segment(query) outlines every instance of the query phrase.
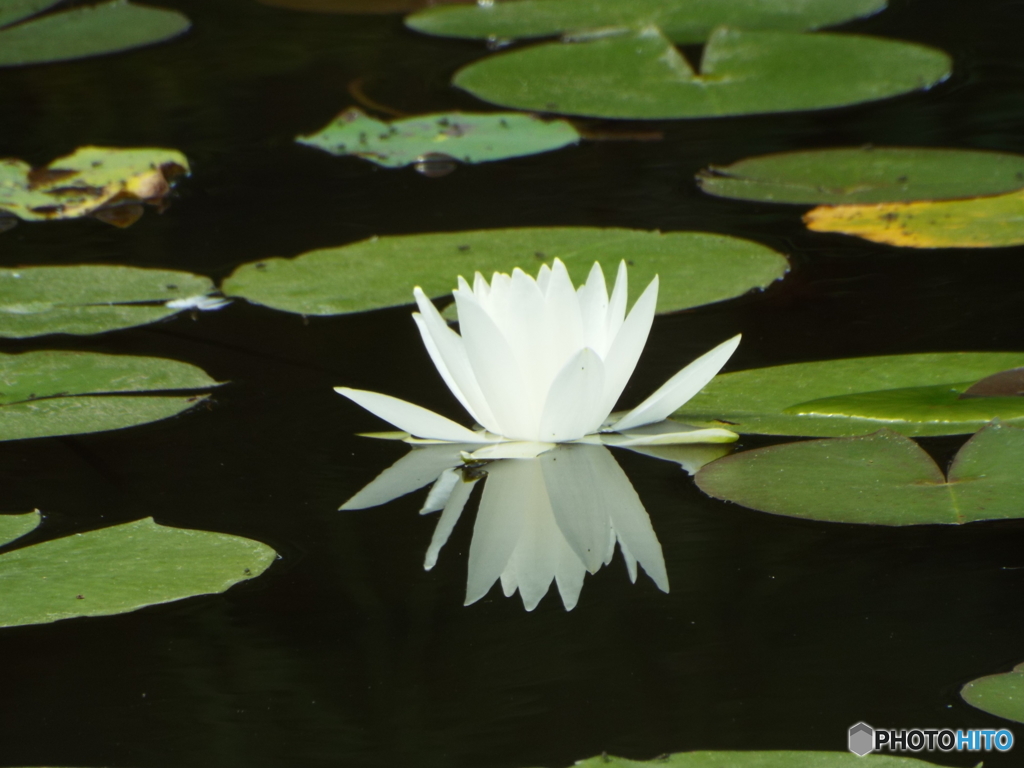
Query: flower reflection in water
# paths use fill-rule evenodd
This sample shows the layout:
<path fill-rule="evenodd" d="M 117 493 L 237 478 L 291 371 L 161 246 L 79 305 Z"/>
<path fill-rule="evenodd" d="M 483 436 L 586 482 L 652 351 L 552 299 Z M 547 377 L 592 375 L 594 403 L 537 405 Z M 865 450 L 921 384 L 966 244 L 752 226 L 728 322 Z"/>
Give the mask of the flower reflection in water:
<path fill-rule="evenodd" d="M 441 512 L 423 566 L 430 571 L 460 517 L 476 484 L 484 483 L 470 547 L 466 606 L 483 598 L 499 578 L 506 597 L 518 590 L 528 611 L 534 610 L 554 580 L 567 611 L 576 606 L 585 577 L 611 562 L 617 542 L 632 581 L 636 581 L 638 564 L 664 593 L 669 589 L 663 554 L 648 515 L 630 481 L 608 449 L 600 445 L 564 444 L 534 458 L 512 459 L 465 465 L 466 445 L 450 444 L 415 448 L 343 505 L 342 510 L 357 510 L 381 505 L 433 482 L 420 514 Z M 678 462 L 691 474 L 704 464 L 729 452 L 730 447 L 721 445 L 670 446 L 636 448 L 641 452 Z"/>

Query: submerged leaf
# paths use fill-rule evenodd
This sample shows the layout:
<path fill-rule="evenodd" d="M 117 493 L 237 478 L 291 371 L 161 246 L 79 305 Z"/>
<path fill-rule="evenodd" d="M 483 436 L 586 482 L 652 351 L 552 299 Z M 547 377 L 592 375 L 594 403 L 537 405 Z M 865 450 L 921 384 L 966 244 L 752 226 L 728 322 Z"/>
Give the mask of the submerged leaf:
<path fill-rule="evenodd" d="M 930 353 L 845 359 L 794 364 L 720 374 L 673 417 L 687 424 L 705 427 L 720 426 L 741 433 L 816 436 L 863 435 L 885 427 L 910 436 L 964 434 L 973 432 L 995 417 L 1024 424 L 1024 405 L 1019 398 L 958 399 L 971 383 L 1013 367 L 1024 365 L 1024 353 Z"/>
<path fill-rule="evenodd" d="M 236 536 L 161 526 L 150 518 L 46 542 L 0 555 L 0 583 L 4 597 L 0 604 L 0 627 L 48 623 L 69 618 L 118 614 L 199 595 L 223 592 L 238 582 L 259 576 L 273 561 L 277 554 L 265 544 Z"/>
<path fill-rule="evenodd" d="M 75 7 L 69 10 L 51 14 L 0 30 L 0 67 L 69 60 L 122 51 L 166 41 L 187 31 L 192 24 L 183 14 L 167 9 L 138 5 L 122 0 L 111 0 L 96 5 Z M 32 3 L 37 8 L 53 4 Z"/>
<path fill-rule="evenodd" d="M 107 220 L 121 227 L 132 223 L 138 216 L 125 223 L 124 212 L 115 210 L 123 206 L 138 206 L 144 203 L 162 208 L 171 189 L 170 182 L 177 176 L 189 173 L 188 160 L 176 150 L 145 148 L 124 149 L 87 146 L 78 149 L 70 155 L 54 160 L 46 167 L 34 169 L 22 161 L 11 158 L 0 160 L 0 212 L 29 221 L 74 218 L 108 212 Z"/>
<path fill-rule="evenodd" d="M 17 354 L 0 354 L 0 441 L 111 430 L 164 419 L 188 409 L 205 399 L 203 394 L 172 395 L 159 393 L 209 389 L 219 384 L 197 367 L 168 359 L 80 352 L 40 351 Z"/>
<path fill-rule="evenodd" d="M 422 161 L 425 156 L 441 153 L 454 160 L 470 164 L 535 154 L 561 148 L 579 142 L 579 135 L 569 122 L 562 120 L 543 121 L 535 116 L 516 113 L 442 113 L 401 119 L 387 123 L 369 117 L 359 109 L 352 108 L 342 113 L 330 124 L 316 134 L 298 137 L 295 141 L 338 155 L 354 155 L 386 167 L 401 167 Z"/>
<path fill-rule="evenodd" d="M 961 695 L 967 703 L 992 715 L 1014 721 L 1024 723 L 1024 664 L 1019 664 L 1010 672 L 986 676 L 967 683 L 961 690 Z"/>
<path fill-rule="evenodd" d="M 23 514 L 6 514 L 0 515 L 0 546 L 4 546 L 34 530 L 40 524 L 41 516 L 38 510 Z"/>
<path fill-rule="evenodd" d="M 859 205 L 825 206 L 816 208 L 805 215 L 804 220 L 810 230 L 821 232 L 835 232 L 857 236 L 870 241 L 903 247 L 922 248 L 977 248 L 1006 247 L 1024 244 L 1024 190 L 1001 195 L 962 200 Z"/>
<path fill-rule="evenodd" d="M 636 230 L 564 227 L 484 230 L 375 238 L 342 247 L 312 251 L 292 259 L 274 258 L 240 266 L 222 285 L 225 294 L 286 311 L 310 315 L 332 315 L 409 304 L 413 286 L 419 285 L 429 297 L 449 295 L 459 275 L 471 278 L 476 270 L 489 277 L 493 271 L 511 272 L 517 266 L 529 272 L 557 257 L 564 261 L 575 284 L 582 283 L 596 260 L 609 275 L 614 273 L 622 259 L 630 262 L 630 295 L 634 300 L 656 274 L 661 276 L 657 311 L 667 312 L 732 298 L 751 290 L 765 288 L 788 271 L 787 259 L 771 249 L 747 240 L 704 233 L 661 233 Z"/>
<path fill-rule="evenodd" d="M 21 338 L 54 333 L 93 334 L 150 323 L 180 312 L 183 307 L 169 306 L 167 302 L 183 302 L 205 296 L 215 289 L 208 278 L 184 272 L 105 265 L 78 265 L 74 266 L 31 267 L 0 269 L 0 337 Z"/>
<path fill-rule="evenodd" d="M 406 18 L 406 26 L 426 34 L 475 39 L 513 39 L 549 36 L 584 30 L 657 26 L 672 40 L 679 43 L 702 43 L 715 27 L 725 25 L 751 30 L 803 31 L 838 24 L 875 13 L 886 7 L 886 0 L 775 0 L 766 3 L 760 0 L 591 0 L 516 0 L 474 4 L 463 7 L 431 8 Z"/>
<path fill-rule="evenodd" d="M 929 87 L 948 77 L 952 63 L 946 53 L 920 45 L 872 37 L 823 33 L 759 32 L 719 27 L 712 33 L 704 49 L 700 74 L 694 72 L 682 55 L 657 28 L 651 28 L 572 43 L 546 43 L 484 59 L 459 70 L 452 82 L 485 101 L 513 108 L 595 117 L 645 119 L 689 118 L 820 109 L 871 101 Z"/>
<path fill-rule="evenodd" d="M 946 478 L 930 456 L 910 439 L 886 429 L 864 437 L 838 438 L 792 443 L 734 454 L 702 468 L 695 478 L 699 487 L 711 496 L 762 511 L 824 521 L 887 525 L 956 524 L 985 520 L 1024 517 L 1024 476 L 1019 469 L 1024 459 L 1024 429 L 993 423 L 975 434 L 958 453 Z"/>
<path fill-rule="evenodd" d="M 964 198 L 1003 193 L 1024 188 L 1024 155 L 975 150 L 864 146 L 779 153 L 744 159 L 727 166 L 713 166 L 698 174 L 697 179 L 702 190 L 713 195 L 735 199 L 800 204 L 873 203 Z"/>

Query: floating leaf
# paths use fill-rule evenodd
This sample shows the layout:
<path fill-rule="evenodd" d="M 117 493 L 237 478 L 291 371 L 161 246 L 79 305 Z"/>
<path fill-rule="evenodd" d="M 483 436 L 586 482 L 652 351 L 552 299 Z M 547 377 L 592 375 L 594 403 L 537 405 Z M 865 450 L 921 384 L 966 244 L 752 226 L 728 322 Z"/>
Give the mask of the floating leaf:
<path fill-rule="evenodd" d="M 695 74 L 680 52 L 654 27 L 577 43 L 547 43 L 486 58 L 457 71 L 453 83 L 483 100 L 513 108 L 597 117 L 643 119 L 689 118 L 820 109 L 871 101 L 929 87 L 949 76 L 952 64 L 946 53 L 919 45 L 864 36 L 819 33 L 755 32 L 718 27 L 711 35 L 703 54 L 700 74 Z"/>
<path fill-rule="evenodd" d="M 51 14 L 0 30 L 0 66 L 10 66 L 69 60 L 117 52 L 165 41 L 186 32 L 191 25 L 187 17 L 175 11 L 130 3 L 125 0 L 112 0 L 92 6 L 82 6 L 58 13 Z"/>
<path fill-rule="evenodd" d="M 967 703 L 992 715 L 1018 722 L 1024 723 L 1024 664 L 1019 664 L 1010 672 L 986 676 L 967 683 L 961 690 L 961 695 Z"/>
<path fill-rule="evenodd" d="M 4 600 L 0 601 L 0 627 L 47 623 L 70 618 L 118 614 L 199 595 L 221 593 L 237 583 L 260 575 L 277 557 L 273 549 L 259 542 L 229 535 L 161 526 L 150 518 L 45 542 L 0 555 L 0 583 Z"/>
<path fill-rule="evenodd" d="M 857 148 L 842 148 L 780 153 L 744 159 L 728 166 L 713 166 L 697 175 L 697 181 L 703 191 L 716 196 L 746 200 L 801 204 L 844 203 L 872 203 L 963 198 L 1003 193 L 1024 188 L 1024 155 L 972 150 L 864 146 Z"/>
<path fill-rule="evenodd" d="M 300 11 L 346 14 L 380 14 L 409 12 L 430 5 L 457 2 L 470 2 L 474 0 L 257 0 L 264 5 Z"/>
<path fill-rule="evenodd" d="M 611 277 L 622 259 L 630 261 L 630 293 L 634 299 L 656 274 L 660 274 L 659 311 L 667 312 L 731 298 L 751 290 L 765 288 L 789 270 L 785 257 L 757 243 L 725 236 L 702 233 L 663 233 L 621 229 L 579 228 L 521 228 L 374 238 L 342 247 L 309 252 L 293 259 L 275 258 L 240 266 L 223 284 L 224 293 L 281 310 L 310 315 L 342 314 L 411 303 L 412 288 L 418 284 L 432 298 L 450 294 L 459 275 L 471 277 L 474 272 L 510 271 L 518 266 L 533 274 L 541 263 L 550 263 L 556 256 L 564 261 L 574 281 L 581 283 L 596 260 Z"/>
<path fill-rule="evenodd" d="M 21 338 L 56 333 L 83 335 L 146 324 L 175 314 L 191 306 L 217 305 L 215 299 L 206 298 L 215 288 L 208 278 L 184 272 L 117 266 L 81 265 L 0 269 L 0 337 Z"/>
<path fill-rule="evenodd" d="M 0 546 L 4 546 L 34 530 L 40 524 L 41 518 L 38 510 L 23 514 L 8 514 L 0 515 Z"/>
<path fill-rule="evenodd" d="M 0 4 L 0 27 L 6 27 L 24 19 L 42 12 L 49 8 L 65 0 L 3 0 Z"/>
<path fill-rule="evenodd" d="M 218 384 L 200 369 L 182 362 L 159 358 L 58 351 L 38 351 L 18 354 L 0 354 L 0 441 L 111 430 L 150 422 L 169 417 L 188 409 L 205 399 L 204 395 L 171 395 L 157 393 L 212 388 Z"/>
<path fill-rule="evenodd" d="M 913 758 L 874 754 L 863 757 L 847 752 L 801 751 L 697 751 L 660 756 L 650 761 L 638 761 L 607 755 L 602 755 L 577 762 L 574 768 L 941 768 L 932 763 Z"/>
<path fill-rule="evenodd" d="M 166 195 L 170 192 L 170 181 L 175 177 L 189 172 L 188 160 L 176 150 L 146 148 L 126 149 L 87 146 L 80 148 L 70 155 L 55 160 L 45 167 L 34 169 L 23 161 L 9 158 L 0 161 L 0 212 L 30 221 L 73 218 L 110 212 L 119 207 L 136 207 L 140 213 L 142 203 L 164 208 Z M 138 219 L 137 214 L 122 223 L 110 216 L 105 220 L 119 226 L 126 226 Z"/>
<path fill-rule="evenodd" d="M 426 34 L 475 39 L 514 39 L 550 36 L 591 29 L 659 27 L 667 37 L 678 43 L 703 43 L 715 27 L 726 25 L 751 30 L 803 31 L 838 24 L 883 10 L 886 0 L 752 0 L 629 0 L 517 0 L 510 2 L 478 3 L 472 6 L 431 8 L 406 18 L 406 26 Z"/>
<path fill-rule="evenodd" d="M 807 213 L 803 219 L 810 230 L 821 232 L 837 232 L 856 236 L 870 241 L 903 247 L 924 248 L 977 248 L 1006 247 L 1024 244 L 1024 190 L 1002 195 L 962 200 L 861 205 L 822 206 Z"/>
<path fill-rule="evenodd" d="M 672 417 L 693 426 L 723 426 L 740 433 L 815 436 L 836 436 L 866 434 L 884 427 L 912 436 L 959 434 L 974 432 L 994 417 L 1023 422 L 1020 399 L 1003 397 L 971 400 L 958 399 L 971 383 L 1005 370 L 1024 365 L 1024 353 L 931 353 L 858 358 L 786 365 L 721 374 Z"/>
<path fill-rule="evenodd" d="M 952 463 L 947 480 L 930 456 L 909 438 L 885 429 L 868 436 L 826 439 L 785 444 L 734 454 L 701 468 L 696 477 L 698 486 L 711 496 L 765 512 L 824 521 L 887 525 L 956 524 L 985 520 L 1024 517 L 1024 474 L 1019 470 L 1024 460 L 1024 429 L 994 423 L 982 429 L 965 444 Z"/>
<path fill-rule="evenodd" d="M 354 155 L 386 167 L 400 167 L 415 163 L 425 156 L 439 153 L 463 163 L 479 163 L 541 153 L 577 143 L 580 137 L 571 124 L 563 120 L 545 121 L 535 116 L 517 113 L 446 113 L 407 118 L 386 123 L 369 117 L 359 109 L 352 108 L 342 113 L 330 124 L 316 134 L 297 137 L 298 142 L 338 155 Z"/>

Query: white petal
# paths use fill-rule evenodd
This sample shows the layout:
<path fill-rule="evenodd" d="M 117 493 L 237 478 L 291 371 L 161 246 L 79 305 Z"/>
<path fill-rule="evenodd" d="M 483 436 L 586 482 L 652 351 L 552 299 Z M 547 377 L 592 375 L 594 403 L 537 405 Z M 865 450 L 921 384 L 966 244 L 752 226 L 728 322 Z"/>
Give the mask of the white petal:
<path fill-rule="evenodd" d="M 725 445 L 704 444 L 700 445 L 637 446 L 625 446 L 628 450 L 657 459 L 678 463 L 690 476 L 695 475 L 704 465 L 730 454 L 732 447 Z"/>
<path fill-rule="evenodd" d="M 617 468 L 617 464 L 606 449 L 599 446 L 565 445 L 539 459 L 544 475 L 544 479 L 555 520 L 566 541 L 589 572 L 594 573 L 600 568 L 605 556 L 611 528 L 609 511 L 606 505 L 609 479 L 604 474 L 608 460 Z M 624 475 L 618 470 L 619 475 L 611 477 L 611 482 L 623 479 Z"/>
<path fill-rule="evenodd" d="M 341 506 L 340 510 L 352 510 L 369 508 L 383 504 L 416 490 L 435 480 L 447 469 L 457 466 L 462 463 L 461 452 L 467 446 L 447 444 L 413 449 L 397 461 Z"/>
<path fill-rule="evenodd" d="M 655 446 L 680 445 L 708 443 L 728 443 L 735 442 L 738 438 L 737 433 L 721 428 L 714 428 L 700 429 L 694 428 L 689 430 L 655 434 L 636 434 L 628 430 L 624 434 L 606 433 L 601 435 L 601 440 L 604 444 L 616 447 Z"/>
<path fill-rule="evenodd" d="M 393 425 L 417 437 L 442 440 L 450 442 L 472 443 L 491 442 L 478 434 L 443 416 L 403 400 L 379 393 L 336 386 L 335 391 L 344 396 Z"/>
<path fill-rule="evenodd" d="M 625 318 L 628 295 L 628 278 L 625 260 L 619 262 L 615 284 L 609 302 L 607 321 L 607 333 L 609 341 L 615 338 Z"/>
<path fill-rule="evenodd" d="M 461 479 L 461 472 L 453 468 L 447 468 L 438 476 L 430 490 L 424 503 L 419 512 L 422 515 L 438 511 L 445 507 L 455 486 Z"/>
<path fill-rule="evenodd" d="M 583 586 L 586 570 L 583 564 L 564 540 L 560 547 L 561 551 L 558 566 L 555 573 L 555 579 L 565 610 L 570 611 L 576 606 Z"/>
<path fill-rule="evenodd" d="M 517 546 L 505 571 L 514 574 L 514 580 L 527 611 L 533 611 L 549 589 L 556 573 L 560 552 L 559 546 L 564 540 L 555 523 L 550 506 L 544 496 L 537 496 L 535 502 L 523 507 L 524 527 Z M 508 595 L 512 580 L 505 578 L 503 573 L 503 587 Z M 575 557 L 570 551 L 570 556 Z"/>
<path fill-rule="evenodd" d="M 584 344 L 594 349 L 602 358 L 607 351 L 610 340 L 608 336 L 608 294 L 603 272 L 599 263 L 595 262 L 590 272 L 586 283 L 577 290 L 584 331 Z"/>
<path fill-rule="evenodd" d="M 565 265 L 559 259 L 555 259 L 551 271 L 551 276 L 545 295 L 545 310 L 544 323 L 540 337 L 534 340 L 538 350 L 544 350 L 540 355 L 545 368 L 544 379 L 548 387 L 568 360 L 585 346 L 583 324 L 579 300 Z"/>
<path fill-rule="evenodd" d="M 625 474 L 611 455 L 602 468 L 602 473 L 608 477 L 605 496 L 613 528 L 628 567 L 631 559 L 638 561 L 648 575 L 663 592 L 669 592 L 668 579 L 662 549 L 643 504 Z M 635 566 L 630 576 L 635 580 Z"/>
<path fill-rule="evenodd" d="M 605 358 L 606 377 L 602 405 L 605 415 L 611 412 L 634 371 L 640 356 L 647 341 L 653 321 L 656 308 L 659 283 L 657 275 L 641 295 L 631 310 L 628 317 L 622 322 Z"/>
<path fill-rule="evenodd" d="M 557 447 L 554 443 L 527 441 L 506 441 L 486 446 L 480 449 L 463 453 L 462 458 L 467 461 L 476 461 L 514 459 L 532 459 Z"/>
<path fill-rule="evenodd" d="M 580 438 L 599 429 L 608 413 L 600 409 L 605 381 L 604 365 L 600 357 L 591 348 L 584 348 L 568 361 L 552 382 L 541 416 L 538 433 L 539 439 L 552 442 L 562 442 Z"/>
<path fill-rule="evenodd" d="M 447 541 L 467 502 L 477 481 L 473 480 L 460 482 L 455 485 L 439 518 L 426 554 L 424 564 L 424 569 L 429 571 L 435 566 L 441 549 Z"/>
<path fill-rule="evenodd" d="M 728 360 L 738 346 L 741 336 L 737 335 L 717 346 L 694 361 L 676 374 L 652 395 L 613 425 L 613 429 L 620 431 L 663 420 L 687 402 L 710 382 Z"/>

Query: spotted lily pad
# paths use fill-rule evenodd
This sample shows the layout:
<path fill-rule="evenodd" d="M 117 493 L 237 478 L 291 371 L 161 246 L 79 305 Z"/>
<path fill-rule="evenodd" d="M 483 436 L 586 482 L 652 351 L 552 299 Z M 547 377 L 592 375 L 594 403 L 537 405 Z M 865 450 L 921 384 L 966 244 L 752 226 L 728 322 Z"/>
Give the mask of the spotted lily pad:
<path fill-rule="evenodd" d="M 715 27 L 725 25 L 751 30 L 803 31 L 833 25 L 878 12 L 887 6 L 884 0 L 687 0 L 501 0 L 495 2 L 463 6 L 429 8 L 406 18 L 406 25 L 420 32 L 441 36 L 482 39 L 513 39 L 549 36 L 593 29 L 659 27 L 667 37 L 678 43 L 703 43 Z"/>
<path fill-rule="evenodd" d="M 9 158 L 0 161 L 0 213 L 30 221 L 73 218 L 92 215 L 119 226 L 128 226 L 141 216 L 143 203 L 163 208 L 173 178 L 189 172 L 188 160 L 176 150 L 145 148 L 126 149 L 86 146 L 41 168 L 33 168 L 23 161 Z"/>
<path fill-rule="evenodd" d="M 961 398 L 973 383 L 997 373 L 1024 365 L 1024 353 L 935 353 L 858 358 L 802 363 L 721 374 L 672 417 L 695 426 L 719 426 L 741 433 L 816 436 L 863 435 L 885 427 L 910 436 L 968 434 L 995 418 L 1024 425 L 1024 398 L 1012 397 Z"/>
<path fill-rule="evenodd" d="M 911 439 L 886 429 L 863 437 L 837 438 L 791 443 L 737 453 L 703 467 L 696 476 L 697 485 L 709 495 L 761 511 L 825 521 L 887 525 L 956 524 L 985 520 L 1024 517 L 1024 474 L 1019 470 L 1024 460 L 1024 429 L 995 423 L 976 433 L 957 454 L 946 477 L 926 452 Z"/>
<path fill-rule="evenodd" d="M 4 596 L 0 604 L 0 627 L 48 623 L 68 618 L 113 615 L 199 595 L 224 592 L 236 583 L 259 576 L 275 560 L 276 552 L 265 544 L 236 536 L 161 526 L 148 519 L 78 534 L 0 554 L 0 588 Z"/>
<path fill-rule="evenodd" d="M 446 113 L 407 118 L 386 123 L 369 117 L 359 109 L 348 109 L 317 134 L 297 137 L 298 142 L 338 155 L 354 155 L 386 167 L 402 167 L 434 155 L 443 155 L 459 162 L 472 164 L 541 153 L 577 143 L 580 137 L 571 124 L 563 120 L 546 121 L 531 115 L 516 113 Z"/>
<path fill-rule="evenodd" d="M 649 27 L 637 32 L 626 32 L 584 41 L 546 43 L 486 58 L 465 67 L 455 74 L 454 84 L 485 101 L 512 108 L 594 117 L 644 119 L 690 118 L 821 109 L 871 101 L 930 87 L 949 76 L 952 61 L 943 52 L 920 45 L 864 36 L 838 34 L 750 31 L 719 27 L 712 32 L 705 47 L 699 74 L 657 28 Z"/>
<path fill-rule="evenodd" d="M 0 354 L 0 441 L 113 430 L 164 419 L 193 407 L 207 396 L 194 390 L 207 390 L 219 384 L 198 368 L 181 362 L 160 358 L 59 351 L 39 351 L 16 354 Z"/>
<path fill-rule="evenodd" d="M 713 166 L 697 175 L 699 186 L 709 194 L 736 199 L 799 204 L 817 204 L 872 203 L 951 199 L 1000 194 L 1024 188 L 1024 155 L 973 150 L 865 146 L 780 153 L 744 159 L 728 166 Z"/>
<path fill-rule="evenodd" d="M 41 516 L 37 510 L 23 514 L 0 514 L 0 546 L 4 546 L 34 530 L 40 524 Z"/>
<path fill-rule="evenodd" d="M 214 308 L 222 304 L 209 295 L 215 288 L 208 278 L 184 272 L 119 266 L 79 265 L 0 269 L 0 337 L 21 338 L 57 333 L 86 335 L 151 323 L 189 308 Z"/>
<path fill-rule="evenodd" d="M 1024 724 L 1024 664 L 1019 664 L 1010 672 L 986 676 L 967 683 L 961 690 L 961 695 L 967 703 L 990 714 Z"/>
<path fill-rule="evenodd" d="M 764 246 L 741 239 L 704 233 L 664 233 L 633 230 L 570 227 L 505 229 L 373 238 L 343 247 L 313 251 L 291 259 L 273 258 L 241 266 L 221 286 L 225 294 L 281 310 L 309 315 L 343 314 L 412 303 L 412 288 L 418 284 L 430 297 L 449 295 L 459 275 L 470 277 L 477 270 L 489 276 L 494 271 L 510 272 L 518 266 L 531 273 L 558 256 L 566 265 L 574 281 L 581 284 L 596 260 L 610 277 L 623 259 L 630 262 L 630 295 L 634 300 L 655 275 L 660 275 L 659 312 L 668 312 L 727 299 L 766 287 L 789 271 L 786 258 Z"/>
<path fill-rule="evenodd" d="M 0 29 L 0 67 L 62 61 L 123 51 L 168 40 L 187 31 L 191 25 L 187 17 L 175 11 L 130 3 L 125 0 L 112 0 L 95 5 L 79 6 L 65 11 L 49 14 Z M 18 12 L 7 17 L 0 15 L 0 23 L 8 24 L 31 15 L 55 3 L 17 2 Z"/>
<path fill-rule="evenodd" d="M 979 248 L 1006 247 L 1024 244 L 1024 190 L 996 196 L 959 200 L 859 205 L 821 206 L 805 215 L 804 220 L 810 230 L 821 232 L 835 232 L 852 235 L 871 241 L 902 247 L 921 248 Z"/>

